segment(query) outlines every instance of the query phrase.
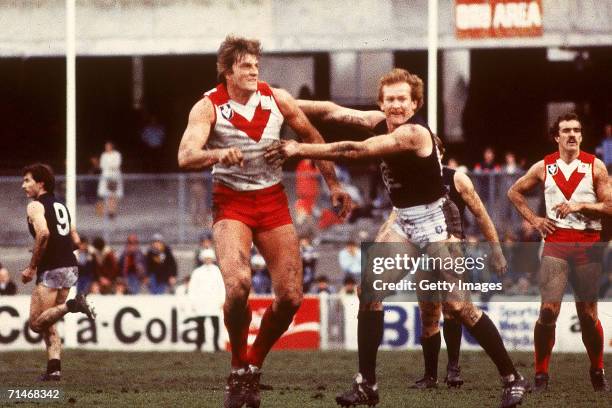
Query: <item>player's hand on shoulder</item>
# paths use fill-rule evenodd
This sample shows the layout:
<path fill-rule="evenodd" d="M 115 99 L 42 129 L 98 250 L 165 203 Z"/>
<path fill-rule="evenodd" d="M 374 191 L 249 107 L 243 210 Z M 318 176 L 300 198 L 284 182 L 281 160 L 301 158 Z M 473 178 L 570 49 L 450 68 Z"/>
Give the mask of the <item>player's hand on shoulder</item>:
<path fill-rule="evenodd" d="M 235 147 L 230 147 L 232 148 L 219 149 L 218 154 L 218 160 L 222 165 L 229 166 L 238 165 L 243 168 L 244 160 L 243 154 L 241 150 Z"/>
<path fill-rule="evenodd" d="M 28 266 L 28 267 L 24 269 L 21 273 L 21 277 L 22 283 L 26 284 L 32 280 L 36 274 L 36 268 L 32 268 Z"/>
<path fill-rule="evenodd" d="M 535 221 L 533 223 L 533 227 L 539 231 L 543 236 L 553 233 L 556 229 L 556 227 L 554 221 L 548 218 L 542 217 L 536 217 Z"/>
<path fill-rule="evenodd" d="M 281 166 L 287 159 L 298 155 L 299 151 L 299 143 L 294 140 L 283 140 L 283 141 L 272 143 L 266 150 L 264 154 L 264 158 L 266 159 L 267 163 L 275 167 Z"/>

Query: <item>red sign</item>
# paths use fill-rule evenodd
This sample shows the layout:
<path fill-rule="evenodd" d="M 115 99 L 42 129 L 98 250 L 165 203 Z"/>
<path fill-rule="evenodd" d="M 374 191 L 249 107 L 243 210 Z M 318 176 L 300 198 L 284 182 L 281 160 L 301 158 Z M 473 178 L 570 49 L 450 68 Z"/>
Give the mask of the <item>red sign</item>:
<path fill-rule="evenodd" d="M 543 35 L 543 17 L 542 0 L 521 1 L 517 0 L 455 0 L 455 25 L 457 38 L 462 39 L 500 38 L 523 37 L 537 37 Z"/>
<path fill-rule="evenodd" d="M 300 307 L 288 329 L 275 344 L 273 349 L 319 349 L 320 345 L 320 309 L 319 298 L 316 296 L 305 296 Z M 252 318 L 249 330 L 248 344 L 251 346 L 259 332 L 261 321 L 265 311 L 272 303 L 273 299 L 272 297 L 249 298 L 249 304 L 252 311 Z M 229 342 L 226 347 L 229 351 Z"/>

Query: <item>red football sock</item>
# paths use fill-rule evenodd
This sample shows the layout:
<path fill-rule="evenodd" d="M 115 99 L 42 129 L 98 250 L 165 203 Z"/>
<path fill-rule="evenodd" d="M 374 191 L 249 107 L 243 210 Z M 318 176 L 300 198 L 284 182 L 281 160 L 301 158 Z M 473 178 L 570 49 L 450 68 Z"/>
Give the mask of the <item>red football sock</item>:
<path fill-rule="evenodd" d="M 259 332 L 248 354 L 247 361 L 251 364 L 261 368 L 264 360 L 270 350 L 274 344 L 282 335 L 287 329 L 293 319 L 293 313 L 289 313 L 285 312 L 281 313 L 273 311 L 270 305 L 266 310 L 262 318 Z"/>
<path fill-rule="evenodd" d="M 604 342 L 603 329 L 599 320 L 591 325 L 585 325 L 582 328 L 582 339 L 591 363 L 591 368 L 596 369 L 603 369 L 603 356 Z"/>
<path fill-rule="evenodd" d="M 247 345 L 249 329 L 252 315 L 251 311 L 248 305 L 242 315 L 226 314 L 224 316 L 224 322 L 228 331 L 232 355 L 231 364 L 232 368 L 243 368 L 248 365 L 247 356 Z"/>
<path fill-rule="evenodd" d="M 556 325 L 543 325 L 538 322 L 537 321 L 534 330 L 535 361 L 535 369 L 536 373 L 548 373 L 550 359 L 555 341 L 555 331 Z"/>

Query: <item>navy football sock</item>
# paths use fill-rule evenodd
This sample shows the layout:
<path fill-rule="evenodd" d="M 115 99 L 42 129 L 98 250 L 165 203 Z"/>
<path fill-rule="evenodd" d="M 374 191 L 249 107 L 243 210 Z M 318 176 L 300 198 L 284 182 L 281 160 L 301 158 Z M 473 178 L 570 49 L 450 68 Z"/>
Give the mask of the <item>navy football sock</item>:
<path fill-rule="evenodd" d="M 359 366 L 359 371 L 370 384 L 376 384 L 376 361 L 378 348 L 382 340 L 384 327 L 384 318 L 383 311 L 378 311 L 360 310 L 358 314 L 358 344 Z"/>

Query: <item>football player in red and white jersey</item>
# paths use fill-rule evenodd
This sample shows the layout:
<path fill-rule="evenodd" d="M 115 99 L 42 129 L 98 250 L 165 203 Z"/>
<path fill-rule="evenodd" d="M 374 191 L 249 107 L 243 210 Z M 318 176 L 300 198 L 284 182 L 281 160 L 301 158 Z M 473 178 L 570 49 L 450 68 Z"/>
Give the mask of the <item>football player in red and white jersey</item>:
<path fill-rule="evenodd" d="M 267 147 L 279 142 L 281 125 L 285 120 L 306 143 L 324 143 L 323 139 L 285 90 L 273 88 L 259 80 L 260 41 L 228 36 L 219 47 L 217 66 L 220 85 L 206 93 L 193 107 L 177 153 L 180 168 L 197 169 L 213 166 L 213 202 L 214 222 L 213 231 L 216 253 L 226 288 L 224 319 L 229 335 L 232 348 L 232 370 L 227 382 L 224 404 L 225 408 L 242 407 L 260 407 L 259 386 L 260 369 L 270 348 L 287 329 L 300 305 L 302 297 L 302 269 L 296 232 L 289 214 L 288 203 L 281 182 L 283 169 L 267 164 L 263 156 Z M 253 242 L 267 262 L 273 285 L 275 299 L 262 318 L 259 334 L 247 353 L 247 340 L 251 315 L 248 303 L 251 281 L 249 254 Z M 344 218 L 350 210 L 351 202 L 348 194 L 340 188 L 332 162 L 318 161 L 317 165 L 329 188 L 333 206 L 339 209 L 339 215 Z"/>
<path fill-rule="evenodd" d="M 605 391 L 610 389 L 604 374 L 603 357 L 604 340 L 602 327 L 597 315 L 597 304 L 598 284 L 601 273 L 601 253 L 595 250 L 600 239 L 601 223 L 600 216 L 612 214 L 612 191 L 609 186 L 607 169 L 603 162 L 592 155 L 581 151 L 580 146 L 583 138 L 581 121 L 575 113 L 569 113 L 559 117 L 551 129 L 551 135 L 558 144 L 558 151 L 549 155 L 532 166 L 527 173 L 516 182 L 508 192 L 508 196 L 524 218 L 540 231 L 545 240 L 539 279 L 542 299 L 539 317 L 534 330 L 535 356 L 535 391 L 544 391 L 549 383 L 548 366 L 555 339 L 555 324 L 561 308 L 561 302 L 568 280 L 572 283 L 576 299 L 576 308 L 582 331 L 582 338 L 591 363 L 590 373 L 592 385 L 596 391 Z M 524 194 L 540 183 L 544 184 L 546 216 L 541 218 L 529 208 Z"/>

